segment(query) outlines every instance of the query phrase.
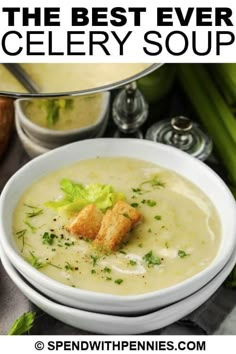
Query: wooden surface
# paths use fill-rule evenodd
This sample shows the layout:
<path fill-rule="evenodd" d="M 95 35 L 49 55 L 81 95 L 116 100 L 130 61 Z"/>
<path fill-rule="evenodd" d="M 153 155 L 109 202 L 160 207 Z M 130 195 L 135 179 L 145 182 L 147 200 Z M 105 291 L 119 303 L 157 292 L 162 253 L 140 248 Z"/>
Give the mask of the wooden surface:
<path fill-rule="evenodd" d="M 13 100 L 6 98 L 1 98 L 0 96 L 0 160 L 3 155 L 6 149 L 12 133 L 14 121 L 14 109 Z"/>

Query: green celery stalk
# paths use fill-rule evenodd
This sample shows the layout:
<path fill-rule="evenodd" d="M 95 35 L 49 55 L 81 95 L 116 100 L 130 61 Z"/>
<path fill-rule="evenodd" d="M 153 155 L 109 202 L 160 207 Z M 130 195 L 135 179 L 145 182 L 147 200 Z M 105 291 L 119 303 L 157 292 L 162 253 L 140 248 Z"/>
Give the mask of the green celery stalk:
<path fill-rule="evenodd" d="M 236 127 L 234 119 L 230 110 L 220 95 L 216 87 L 215 87 L 209 74 L 202 64 L 178 64 L 177 73 L 179 81 L 197 114 L 202 124 L 213 140 L 215 149 L 228 174 L 229 179 L 234 187 L 236 185 L 236 145 L 235 141 Z"/>
<path fill-rule="evenodd" d="M 220 91 L 228 104 L 233 107 L 236 107 L 236 63 L 224 63 L 220 64 L 213 64 L 207 65 L 209 72 L 210 72 L 213 79 L 216 83 Z"/>

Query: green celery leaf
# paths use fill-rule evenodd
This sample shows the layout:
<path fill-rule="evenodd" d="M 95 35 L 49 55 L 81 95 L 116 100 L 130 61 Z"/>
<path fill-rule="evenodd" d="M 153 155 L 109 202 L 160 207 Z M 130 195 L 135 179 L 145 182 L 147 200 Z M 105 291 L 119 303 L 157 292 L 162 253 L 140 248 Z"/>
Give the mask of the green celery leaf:
<path fill-rule="evenodd" d="M 8 332 L 8 335 L 21 335 L 28 332 L 32 327 L 35 319 L 36 313 L 34 312 L 27 312 L 20 316 L 13 324 Z"/>
<path fill-rule="evenodd" d="M 79 183 L 76 183 L 66 178 L 61 180 L 60 185 L 61 190 L 64 192 L 64 198 L 59 200 L 46 202 L 45 206 L 52 208 L 59 211 L 63 211 L 70 212 L 74 213 L 80 211 L 84 207 L 89 204 L 95 204 L 100 210 L 105 211 L 110 208 L 119 200 L 124 200 L 125 198 L 124 193 L 115 192 L 114 188 L 110 185 L 104 185 L 96 183 L 94 184 L 90 184 L 85 186 Z"/>

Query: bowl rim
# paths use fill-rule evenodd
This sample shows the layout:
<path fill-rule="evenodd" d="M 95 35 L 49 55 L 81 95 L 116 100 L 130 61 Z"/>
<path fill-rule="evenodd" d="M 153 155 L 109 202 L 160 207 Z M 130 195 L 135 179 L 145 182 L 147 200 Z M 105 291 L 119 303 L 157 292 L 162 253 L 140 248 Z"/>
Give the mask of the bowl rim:
<path fill-rule="evenodd" d="M 24 111 L 23 106 L 24 101 L 31 101 L 48 100 L 53 99 L 53 97 L 49 98 L 20 98 L 15 100 L 14 103 L 16 112 L 16 116 L 18 116 L 20 121 L 25 128 L 37 134 L 48 136 L 59 137 L 69 137 L 75 134 L 87 132 L 99 126 L 103 120 L 104 116 L 109 108 L 110 98 L 110 91 L 107 91 L 96 94 L 88 95 L 88 96 L 99 95 L 101 96 L 102 105 L 99 113 L 98 118 L 95 123 L 81 128 L 76 128 L 68 130 L 61 130 L 51 129 L 38 125 L 28 118 Z M 71 99 L 75 99 L 87 97 L 85 96 L 78 96 L 79 97 L 72 97 Z M 64 99 L 59 97 L 58 96 L 57 100 Z M 65 99 L 69 99 L 71 97 L 65 97 Z"/>
<path fill-rule="evenodd" d="M 232 218 L 232 231 L 231 240 L 233 244 L 228 245 L 226 259 L 219 259 L 216 266 L 216 261 L 219 257 L 219 249 L 215 257 L 209 265 L 200 272 L 181 282 L 168 287 L 142 294 L 132 295 L 117 295 L 93 291 L 70 287 L 51 278 L 31 266 L 12 246 L 10 240 L 10 235 L 7 236 L 7 231 L 4 218 L 4 204 L 12 185 L 39 162 L 55 155 L 61 155 L 64 151 L 69 153 L 70 148 L 79 145 L 87 145 L 91 147 L 92 144 L 101 143 L 114 144 L 114 140 L 120 146 L 122 141 L 128 145 L 133 144 L 139 146 L 143 144 L 148 145 L 155 149 L 159 149 L 163 152 L 165 150 L 173 154 L 173 158 L 177 156 L 181 157 L 190 161 L 195 165 L 206 171 L 211 178 L 214 179 L 216 184 L 220 185 L 222 189 L 227 197 L 230 209 L 232 213 L 236 212 L 236 204 L 233 196 L 223 180 L 209 167 L 201 161 L 173 147 L 151 141 L 136 139 L 102 138 L 90 139 L 77 142 L 66 145 L 53 150 L 30 161 L 26 164 L 13 175 L 6 184 L 0 197 L 0 233 L 2 237 L 0 239 L 3 249 L 7 256 L 17 269 L 19 268 L 30 277 L 44 283 L 45 287 L 47 283 L 62 293 L 72 296 L 79 300 L 79 296 L 86 297 L 93 301 L 99 301 L 103 303 L 112 304 L 117 301 L 129 304 L 135 301 L 146 300 L 150 300 L 159 296 L 167 295 L 181 290 L 190 287 L 195 283 L 204 278 L 208 281 L 214 277 L 222 268 L 226 263 L 230 257 L 236 244 L 236 218 Z M 97 156 L 95 150 L 94 157 Z M 67 163 L 66 166 L 73 163 Z"/>

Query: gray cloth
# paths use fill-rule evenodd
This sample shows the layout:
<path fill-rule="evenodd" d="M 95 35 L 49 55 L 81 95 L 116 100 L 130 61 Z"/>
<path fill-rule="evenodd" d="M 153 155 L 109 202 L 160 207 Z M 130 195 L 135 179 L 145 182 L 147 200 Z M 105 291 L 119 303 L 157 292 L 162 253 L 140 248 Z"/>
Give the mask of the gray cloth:
<path fill-rule="evenodd" d="M 151 332 L 150 334 L 177 335 L 210 334 L 232 334 L 236 335 L 236 290 L 231 290 L 222 286 L 209 300 L 198 309 L 188 316 L 180 321 L 163 329 Z M 22 313 L 33 310 L 37 312 L 37 318 L 31 333 L 41 335 L 45 334 L 58 335 L 84 335 L 88 332 L 73 328 L 56 320 L 35 307 L 18 289 L 10 279 L 0 263 L 0 334 L 6 334 L 11 325 Z M 29 160 L 15 134 L 14 135 L 4 160 L 0 161 L 0 191 L 13 173 Z"/>

